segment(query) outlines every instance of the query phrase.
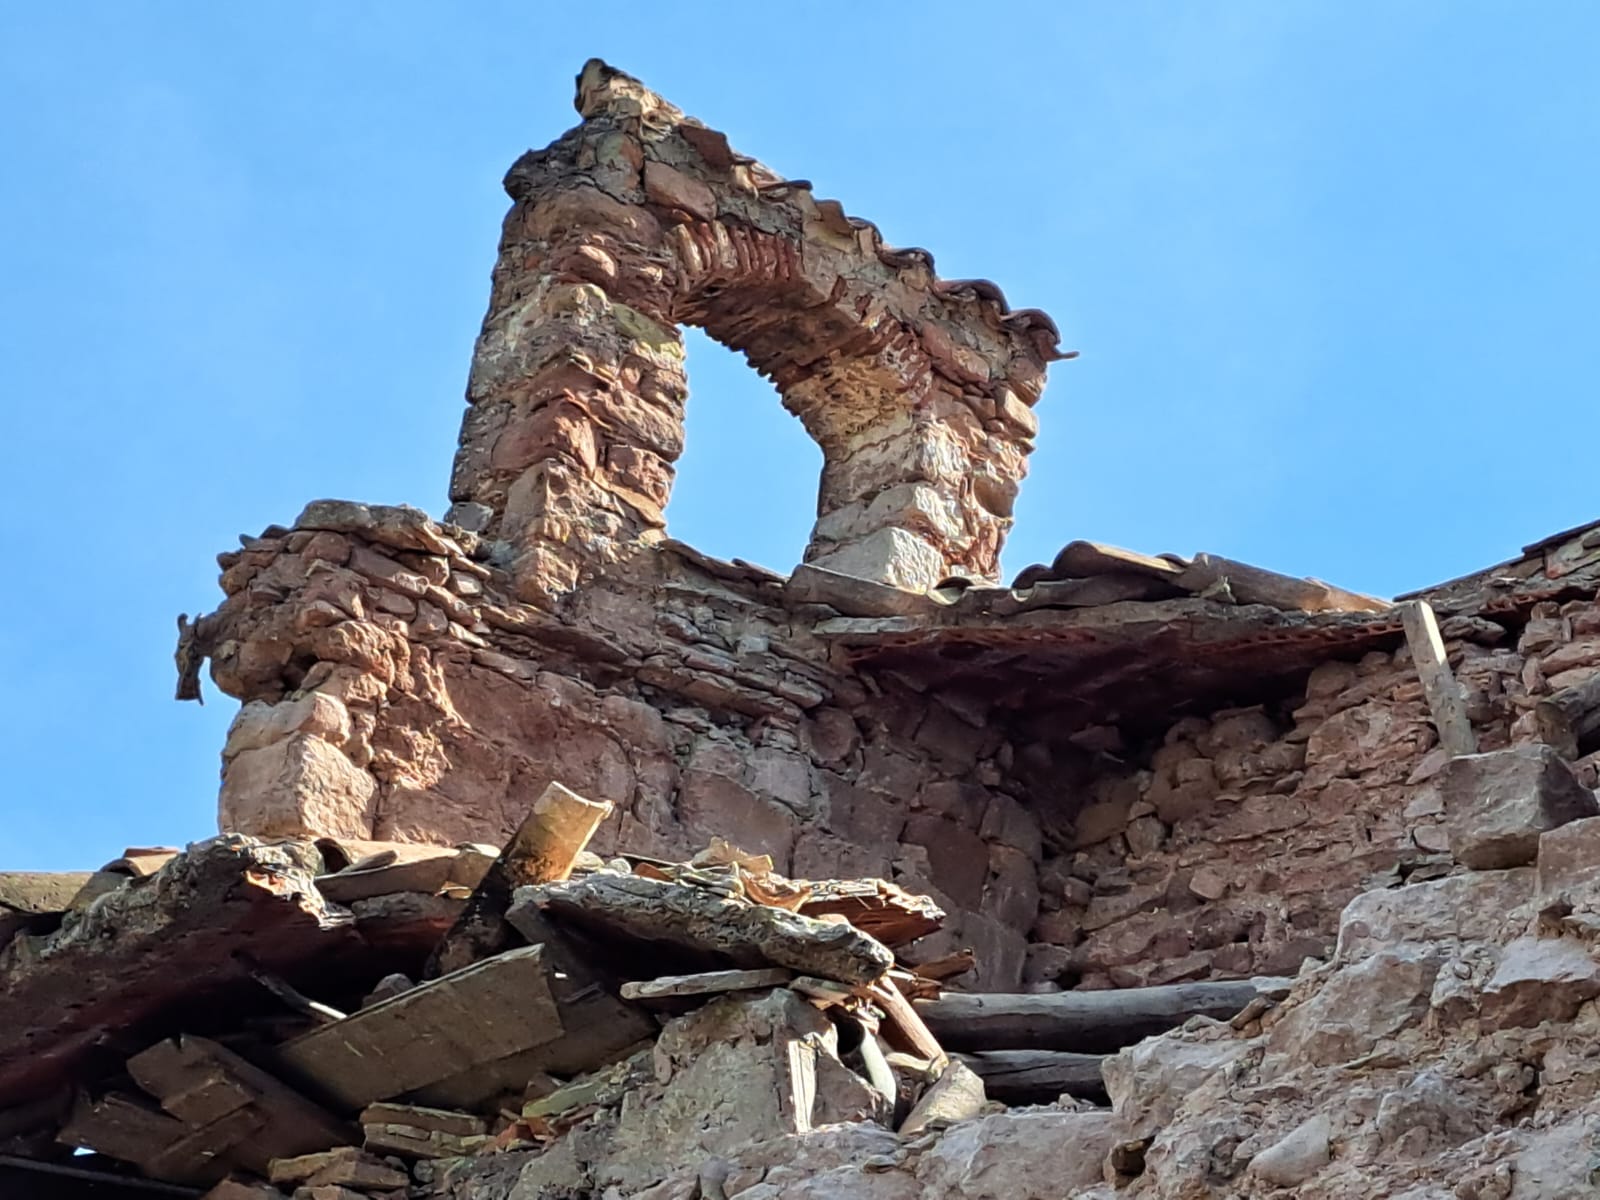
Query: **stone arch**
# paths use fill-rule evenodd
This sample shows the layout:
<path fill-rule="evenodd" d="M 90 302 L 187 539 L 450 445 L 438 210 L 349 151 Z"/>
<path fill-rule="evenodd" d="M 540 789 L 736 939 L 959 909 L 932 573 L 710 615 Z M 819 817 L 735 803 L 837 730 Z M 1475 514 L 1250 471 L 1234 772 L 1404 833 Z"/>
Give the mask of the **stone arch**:
<path fill-rule="evenodd" d="M 730 149 L 727 142 L 619 71 L 592 60 L 579 76 L 576 103 L 584 122 L 546 149 L 523 155 L 505 179 L 514 204 L 504 224 L 488 314 L 475 351 L 461 441 L 451 482 L 452 519 L 503 543 L 522 594 L 531 601 L 561 593 L 597 568 L 661 537 L 675 462 L 682 450 L 687 383 L 680 326 L 693 325 L 744 356 L 776 389 L 823 451 L 817 520 L 805 557 L 817 565 L 906 588 L 925 589 L 949 573 L 992 581 L 1036 426 L 1031 407 L 1042 391 L 1047 363 L 1059 355 L 1055 327 L 1042 312 L 1009 310 L 997 288 L 984 281 L 941 281 L 927 252 L 886 247 L 876 228 Z"/>

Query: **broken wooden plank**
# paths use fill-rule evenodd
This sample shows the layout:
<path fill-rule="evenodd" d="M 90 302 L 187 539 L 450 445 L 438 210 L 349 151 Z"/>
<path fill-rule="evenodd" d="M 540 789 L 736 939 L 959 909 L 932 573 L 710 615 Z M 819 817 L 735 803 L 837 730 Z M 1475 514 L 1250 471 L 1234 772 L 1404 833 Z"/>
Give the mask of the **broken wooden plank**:
<path fill-rule="evenodd" d="M 1161 580 L 1173 580 L 1183 573 L 1184 566 L 1165 558 L 1148 555 L 1103 543 L 1081 540 L 1069 542 L 1057 555 L 1050 568 L 1052 576 L 1058 579 L 1094 577 L 1111 574 L 1135 574 Z"/>
<path fill-rule="evenodd" d="M 910 1053 L 935 1062 L 943 1061 L 945 1054 L 944 1049 L 911 1002 L 891 983 L 880 981 L 862 990 L 861 994 L 870 999 L 885 1012 L 886 1022 L 883 1031 L 885 1039 L 894 1049 Z"/>
<path fill-rule="evenodd" d="M 1441 745 L 1451 758 L 1477 753 L 1477 740 L 1466 711 L 1461 691 L 1454 678 L 1431 606 L 1426 601 L 1415 600 L 1404 603 L 1400 609 L 1408 644 Z"/>
<path fill-rule="evenodd" d="M 647 1001 L 713 994 L 733 991 L 752 990 L 784 985 L 794 978 L 793 973 L 786 968 L 758 968 L 750 969 L 704 972 L 687 975 L 667 976 L 645 981 L 623 983 L 619 993 L 624 1000 Z"/>
<path fill-rule="evenodd" d="M 609 801 L 590 801 L 553 781 L 536 800 L 515 833 L 476 886 L 457 922 L 439 943 L 424 971 L 424 978 L 434 978 L 501 951 L 511 943 L 505 915 L 517 887 L 564 881 L 602 820 L 614 810 Z"/>
<path fill-rule="evenodd" d="M 910 965 L 910 970 L 919 977 L 937 982 L 958 976 L 974 969 L 976 962 L 975 952 L 970 948 L 963 948 L 949 954 L 921 963 Z"/>
<path fill-rule="evenodd" d="M 1106 1054 L 1175 1027 L 1196 1015 L 1224 1020 L 1232 1017 L 1259 995 L 1279 995 L 1287 988 L 1288 980 L 1261 978 L 1241 981 L 1202 982 L 1100 991 L 1074 991 L 1051 994 L 947 994 L 936 1000 L 913 1002 L 913 1007 L 945 1048 L 952 1051 L 983 1051 L 1009 1049 L 1050 1049 Z"/>
<path fill-rule="evenodd" d="M 490 1141 L 487 1121 L 476 1115 L 421 1106 L 381 1103 L 367 1106 L 360 1115 L 366 1149 L 418 1158 L 456 1157 L 474 1153 Z"/>
<path fill-rule="evenodd" d="M 1565 758 L 1575 759 L 1593 747 L 1593 743 L 1600 738 L 1600 671 L 1585 680 L 1542 699 L 1533 708 L 1535 722 L 1541 741 L 1552 746 Z"/>
<path fill-rule="evenodd" d="M 513 905 L 506 918 L 514 931 L 543 950 L 550 996 L 561 1014 L 562 1036 L 495 1062 L 465 1070 L 419 1091 L 414 1099 L 443 1108 L 476 1108 L 508 1093 L 522 1093 L 529 1080 L 546 1073 L 568 1077 L 596 1069 L 630 1052 L 638 1042 L 653 1038 L 658 1028 L 650 1014 L 617 998 L 618 979 L 603 967 L 605 956 L 581 941 L 578 935 L 559 927 L 535 907 Z"/>
<path fill-rule="evenodd" d="M 531 888 L 517 896 L 517 905 L 532 905 L 555 918 L 606 937 L 678 950 L 705 965 L 720 958 L 740 967 L 781 966 L 800 972 L 853 984 L 875 981 L 894 965 L 891 950 L 846 922 L 832 923 L 788 911 L 723 897 L 707 890 L 638 876 L 602 872 L 575 880 Z"/>
<path fill-rule="evenodd" d="M 811 892 L 795 911 L 809 917 L 842 916 L 857 928 L 891 948 L 904 945 L 940 928 L 947 914 L 929 897 L 911 893 L 891 882 L 879 879 L 807 881 Z"/>
<path fill-rule="evenodd" d="M 1381 599 L 1347 591 L 1315 580 L 1292 577 L 1219 556 L 1201 553 L 1197 554 L 1176 582 L 1185 590 L 1197 594 L 1218 587 L 1225 581 L 1234 601 L 1242 605 L 1261 604 L 1284 611 L 1323 612 L 1385 612 L 1393 606 Z"/>
<path fill-rule="evenodd" d="M 279 1046 L 276 1057 L 289 1073 L 313 1085 L 333 1102 L 349 1110 L 422 1089 L 559 1038 L 565 1029 L 549 989 L 548 966 L 541 946 L 512 950 L 422 985 Z"/>
<path fill-rule="evenodd" d="M 146 1100 L 125 1093 L 110 1092 L 99 1098 L 79 1097 L 56 1139 L 62 1144 L 92 1151 L 145 1168 L 156 1162 L 164 1149 L 180 1141 L 190 1131 L 183 1122 L 157 1109 Z M 222 1169 L 210 1174 L 198 1167 L 194 1173 L 170 1182 L 210 1184 L 226 1173 Z"/>
<path fill-rule="evenodd" d="M 1107 1097 L 1101 1070 L 1105 1056 L 1046 1050 L 1001 1050 L 959 1055 L 960 1059 L 982 1079 L 988 1097 L 1009 1105 L 1050 1104 L 1064 1094 L 1105 1104 Z"/>
<path fill-rule="evenodd" d="M 354 1130 L 265 1071 L 217 1043 L 191 1034 L 157 1043 L 128 1060 L 126 1069 L 141 1088 L 159 1101 L 165 1111 L 195 1131 L 192 1139 L 212 1161 L 264 1173 L 270 1159 L 296 1156 L 354 1141 Z M 252 1119 L 235 1118 L 244 1109 Z"/>

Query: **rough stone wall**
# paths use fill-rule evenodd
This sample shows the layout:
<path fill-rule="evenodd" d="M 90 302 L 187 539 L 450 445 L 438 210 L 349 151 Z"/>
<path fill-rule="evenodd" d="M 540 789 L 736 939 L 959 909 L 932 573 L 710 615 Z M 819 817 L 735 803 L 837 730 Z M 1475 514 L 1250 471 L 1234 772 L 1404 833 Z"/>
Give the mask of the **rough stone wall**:
<path fill-rule="evenodd" d="M 980 953 L 976 982 L 995 989 L 1016 987 L 1038 902 L 1039 826 L 1012 795 L 1001 764 L 1013 754 L 983 710 L 831 668 L 806 619 L 782 606 L 782 579 L 760 569 L 715 563 L 671 542 L 646 551 L 566 598 L 558 615 L 514 599 L 508 575 L 481 563 L 488 545 L 410 510 L 318 501 L 289 529 L 278 529 L 221 559 L 228 600 L 203 622 L 217 685 L 245 702 L 225 747 L 219 821 L 224 829 L 263 835 L 322 834 L 415 841 L 501 841 L 552 778 L 618 805 L 594 845 L 680 859 L 718 836 L 773 857 L 780 871 L 803 876 L 878 875 L 939 897 L 953 920 L 910 955 L 927 959 L 968 944 Z"/>
<path fill-rule="evenodd" d="M 1042 313 L 1008 310 L 997 288 L 982 281 L 941 282 L 926 251 L 887 248 L 874 227 L 760 165 L 629 77 L 592 61 L 579 78 L 577 105 L 585 121 L 546 150 L 525 154 L 505 179 L 515 203 L 505 222 L 488 315 L 474 356 L 461 441 L 451 485 L 451 520 L 500 543 L 523 600 L 547 601 L 639 545 L 662 537 L 674 462 L 682 451 L 686 383 L 680 325 L 694 325 L 745 356 L 775 387 L 824 452 L 817 523 L 806 558 L 842 572 L 920 590 L 953 573 L 991 580 L 1037 424 L 1032 412 L 1056 349 L 1056 329 Z"/>
<path fill-rule="evenodd" d="M 1342 907 L 1362 890 L 1442 872 L 1450 866 L 1435 778 L 1445 762 L 1406 647 L 1373 653 L 1354 663 L 1331 661 L 1313 670 L 1303 693 L 1286 702 L 1183 718 L 1119 764 L 1106 755 L 1087 767 L 1077 746 L 1061 749 L 1047 767 L 1034 755 L 1030 802 L 1039 808 L 1052 851 L 1041 868 L 1042 912 L 1031 932 L 1025 983 L 1039 990 L 1133 986 L 1195 979 L 1295 973 L 1304 958 L 1327 955 Z M 1530 709 L 1538 698 L 1600 671 L 1600 604 L 1581 600 L 1536 605 L 1527 621 L 1508 626 L 1475 617 L 1455 622 L 1448 652 L 1483 751 L 1535 740 Z M 1594 787 L 1600 756 L 1589 754 L 1576 765 L 1580 778 Z"/>

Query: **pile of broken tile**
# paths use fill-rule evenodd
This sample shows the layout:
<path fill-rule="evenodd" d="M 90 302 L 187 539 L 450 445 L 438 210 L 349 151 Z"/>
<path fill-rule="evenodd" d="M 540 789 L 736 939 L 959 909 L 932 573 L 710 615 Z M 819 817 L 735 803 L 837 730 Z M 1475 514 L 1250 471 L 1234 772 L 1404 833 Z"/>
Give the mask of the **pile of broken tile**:
<path fill-rule="evenodd" d="M 772 1118 L 790 1132 L 837 1120 L 867 1120 L 907 1133 L 982 1109 L 983 1083 L 942 1049 L 910 1001 L 938 993 L 936 976 L 966 969 L 961 957 L 914 972 L 897 967 L 893 950 L 937 928 L 944 915 L 933 902 L 880 880 L 800 881 L 778 876 L 769 860 L 718 841 L 686 864 L 625 855 L 605 862 L 582 848 L 609 808 L 551 784 L 505 849 L 269 841 L 229 836 L 178 851 L 133 851 L 105 870 L 82 876 L 0 875 L 0 1112 L 0 1153 L 176 1184 L 221 1200 L 249 1197 L 330 1200 L 396 1196 L 435 1175 L 434 1161 L 543 1149 L 600 1126 L 668 1161 L 674 1118 L 659 1103 L 673 1066 L 739 1070 L 739 1045 L 759 1043 L 775 1066 Z"/>

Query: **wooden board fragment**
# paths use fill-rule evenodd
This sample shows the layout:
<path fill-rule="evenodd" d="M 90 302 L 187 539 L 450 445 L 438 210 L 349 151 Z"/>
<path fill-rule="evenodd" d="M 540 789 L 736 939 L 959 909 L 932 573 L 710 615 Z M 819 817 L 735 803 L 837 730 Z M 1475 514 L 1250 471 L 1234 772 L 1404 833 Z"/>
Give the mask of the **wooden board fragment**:
<path fill-rule="evenodd" d="M 1105 1056 L 1046 1050 L 1003 1050 L 960 1055 L 960 1059 L 984 1081 L 986 1093 L 990 1098 L 1009 1105 L 1049 1104 L 1064 1094 L 1103 1103 L 1107 1097 L 1101 1071 Z"/>
<path fill-rule="evenodd" d="M 1466 711 L 1461 691 L 1454 678 L 1431 606 L 1426 601 L 1414 600 L 1401 605 L 1401 614 L 1408 644 L 1441 744 L 1451 758 L 1477 753 L 1477 740 Z"/>
<path fill-rule="evenodd" d="M 648 1013 L 616 998 L 617 979 L 599 966 L 606 957 L 563 930 L 532 905 L 513 905 L 506 918 L 514 930 L 533 944 L 542 947 L 550 995 L 561 1015 L 562 1036 L 493 1063 L 476 1066 L 418 1091 L 413 1099 L 444 1108 L 476 1108 L 508 1093 L 522 1093 L 530 1080 L 544 1074 L 571 1076 L 596 1069 L 630 1052 L 638 1042 L 655 1037 L 658 1025 Z"/>
<path fill-rule="evenodd" d="M 869 998 L 885 1012 L 886 1020 L 883 1029 L 884 1038 L 893 1049 L 910 1053 L 935 1062 L 945 1059 L 945 1052 L 939 1040 L 931 1031 L 913 1004 L 892 984 L 880 981 L 863 990 L 861 994 Z"/>
<path fill-rule="evenodd" d="M 937 981 L 947 980 L 966 973 L 974 968 L 976 964 L 975 952 L 970 948 L 963 948 L 939 958 L 910 966 L 911 971 L 922 978 Z"/>
<path fill-rule="evenodd" d="M 624 1000 L 647 1001 L 783 986 L 793 979 L 793 973 L 785 968 L 758 968 L 752 969 L 705 972 L 687 975 L 667 976 L 647 981 L 622 983 L 620 994 Z"/>
<path fill-rule="evenodd" d="M 873 982 L 893 966 L 893 954 L 878 941 L 849 924 L 826 922 L 796 913 L 723 897 L 705 889 L 631 875 L 599 873 L 579 879 L 532 888 L 518 895 L 516 906 L 532 905 L 553 918 L 610 938 L 641 943 L 663 951 L 678 950 L 696 966 L 720 959 L 741 967 L 782 966 L 800 972 L 853 984 Z"/>
<path fill-rule="evenodd" d="M 353 1130 L 273 1076 L 219 1044 L 192 1034 L 158 1043 L 128 1060 L 127 1071 L 144 1091 L 158 1099 L 165 1111 L 195 1131 L 194 1142 L 204 1147 L 207 1156 L 230 1167 L 243 1167 L 263 1173 L 272 1158 L 297 1156 L 355 1141 Z"/>
<path fill-rule="evenodd" d="M 941 1043 L 949 1050 L 1053 1049 L 1095 1054 L 1109 1053 L 1172 1028 L 1197 1015 L 1223 1020 L 1231 1018 L 1260 994 L 1276 994 L 1284 985 L 1282 980 L 1264 978 L 1240 981 L 1203 982 L 1101 991 L 1077 991 L 1052 994 L 947 994 L 936 1000 L 912 1002 L 914 1008 Z"/>
<path fill-rule="evenodd" d="M 940 928 L 946 915 L 930 897 L 910 893 L 891 882 L 879 879 L 809 881 L 810 893 L 796 911 L 810 917 L 842 916 L 853 925 L 889 947 L 904 945 Z"/>
<path fill-rule="evenodd" d="M 421 1089 L 560 1038 L 565 1030 L 549 986 L 548 969 L 541 946 L 513 950 L 429 982 L 282 1045 L 276 1056 L 289 1073 L 312 1084 L 332 1101 L 350 1110 Z"/>
<path fill-rule="evenodd" d="M 513 836 L 479 881 L 459 918 L 438 945 L 424 971 L 424 978 L 434 978 L 496 953 L 512 943 L 505 916 L 517 887 L 565 880 L 601 821 L 614 809 L 608 801 L 592 802 L 553 781 L 539 796 Z"/>

